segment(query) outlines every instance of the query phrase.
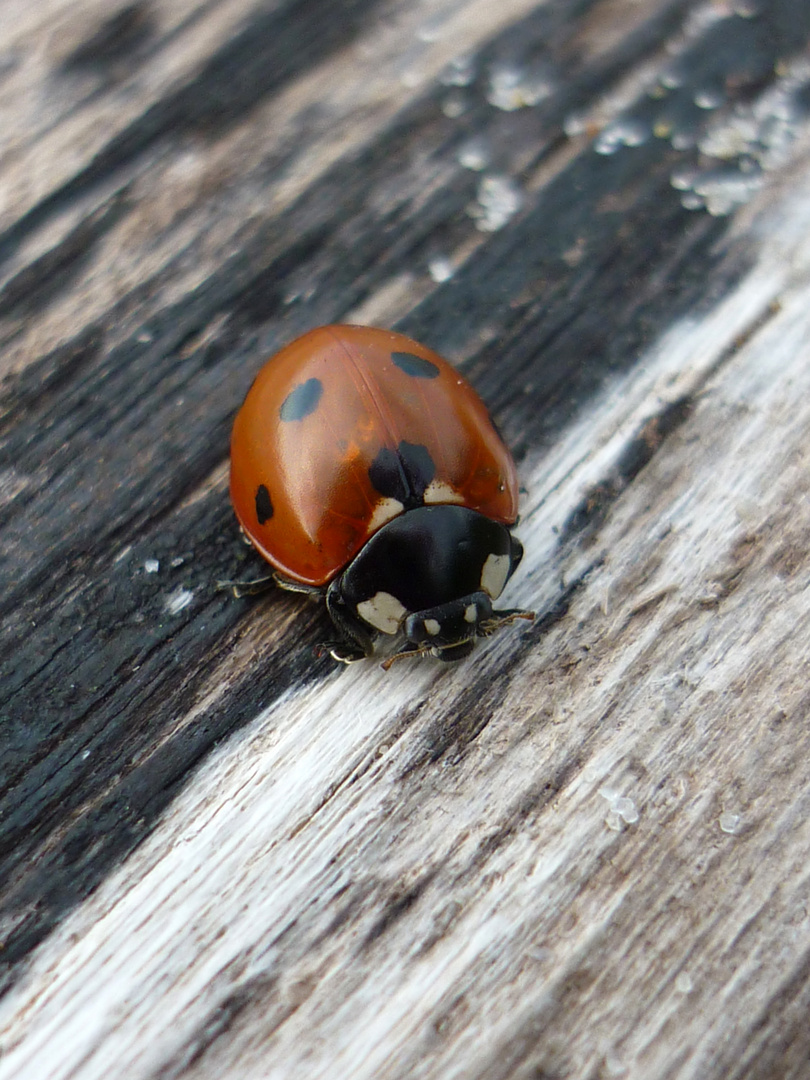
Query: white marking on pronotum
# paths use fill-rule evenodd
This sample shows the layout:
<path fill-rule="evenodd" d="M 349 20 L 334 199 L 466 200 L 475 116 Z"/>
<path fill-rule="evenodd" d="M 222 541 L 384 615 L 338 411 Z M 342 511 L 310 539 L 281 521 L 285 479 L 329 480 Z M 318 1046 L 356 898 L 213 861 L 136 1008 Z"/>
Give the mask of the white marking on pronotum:
<path fill-rule="evenodd" d="M 477 604 L 470 604 L 465 609 L 464 617 L 465 621 L 472 624 L 477 621 L 478 613 Z"/>
<path fill-rule="evenodd" d="M 498 555 L 493 553 L 488 556 L 483 568 L 481 578 L 481 588 L 493 599 L 499 597 L 505 585 L 508 575 L 510 563 L 510 558 L 508 554 Z"/>
<path fill-rule="evenodd" d="M 371 598 L 361 602 L 357 605 L 357 612 L 365 621 L 378 630 L 387 634 L 396 634 L 403 620 L 408 613 L 406 609 L 396 597 L 384 591 L 379 591 Z"/>
<path fill-rule="evenodd" d="M 435 636 L 439 634 L 441 630 L 441 625 L 436 619 L 426 619 L 424 622 L 424 626 L 427 633 L 432 636 Z"/>
<path fill-rule="evenodd" d="M 388 497 L 384 497 L 378 501 L 374 508 L 373 513 L 368 525 L 369 531 L 375 531 L 390 520 L 401 514 L 404 510 L 404 505 L 398 500 Z"/>
<path fill-rule="evenodd" d="M 445 482 L 440 480 L 434 480 L 426 487 L 423 498 L 425 504 L 445 504 L 449 503 L 464 504 L 464 496 L 462 495 Z"/>

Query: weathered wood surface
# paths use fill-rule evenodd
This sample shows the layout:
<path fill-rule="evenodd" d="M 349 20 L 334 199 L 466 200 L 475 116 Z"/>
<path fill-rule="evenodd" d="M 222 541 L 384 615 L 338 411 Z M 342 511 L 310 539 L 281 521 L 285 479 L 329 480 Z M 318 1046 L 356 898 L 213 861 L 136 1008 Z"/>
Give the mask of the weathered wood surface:
<path fill-rule="evenodd" d="M 799 2 L 532 0 L 109 3 L 6 0 L 0 11 L 0 339 L 2 343 L 0 917 L 0 1077 L 480 1077 L 783 1078 L 810 1076 L 810 767 L 807 682 L 810 411 L 810 4 Z M 461 666 L 335 667 L 311 654 L 326 628 L 321 612 L 291 595 L 239 603 L 213 591 L 212 582 L 256 568 L 238 539 L 225 491 L 229 422 L 256 369 L 275 347 L 312 325 L 341 319 L 398 326 L 458 361 L 480 389 L 521 464 L 527 558 L 507 598 L 545 613 L 534 627 L 502 633 Z"/>

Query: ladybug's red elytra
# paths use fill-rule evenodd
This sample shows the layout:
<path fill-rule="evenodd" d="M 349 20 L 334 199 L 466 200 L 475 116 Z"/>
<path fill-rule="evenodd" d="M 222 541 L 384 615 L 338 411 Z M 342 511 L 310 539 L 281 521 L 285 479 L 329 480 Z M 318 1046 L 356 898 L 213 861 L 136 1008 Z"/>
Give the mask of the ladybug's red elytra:
<path fill-rule="evenodd" d="M 532 613 L 515 609 L 496 611 L 492 606 L 523 556 L 522 545 L 508 530 L 517 519 L 518 489 L 514 463 L 475 391 L 450 364 L 426 347 L 396 332 L 359 326 L 333 325 L 312 330 L 282 349 L 262 367 L 235 419 L 231 444 L 231 498 L 244 534 L 273 568 L 273 578 L 281 587 L 322 595 L 338 636 L 327 647 L 335 659 L 348 663 L 374 654 L 377 634 L 405 637 L 404 644 L 391 659 L 427 654 L 449 662 L 470 654 L 477 639 L 518 618 L 533 618 Z"/>

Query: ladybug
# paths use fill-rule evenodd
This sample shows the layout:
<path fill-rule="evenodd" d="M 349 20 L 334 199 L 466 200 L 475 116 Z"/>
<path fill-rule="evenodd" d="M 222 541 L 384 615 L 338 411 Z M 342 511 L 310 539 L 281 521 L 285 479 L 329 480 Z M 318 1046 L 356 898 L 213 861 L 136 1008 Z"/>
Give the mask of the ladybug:
<path fill-rule="evenodd" d="M 259 371 L 234 422 L 231 445 L 230 491 L 235 512 L 247 539 L 273 568 L 272 577 L 253 583 L 230 583 L 241 596 L 272 580 L 281 587 L 322 596 L 338 637 L 324 646 L 336 660 L 348 663 L 373 655 L 378 634 L 404 638 L 401 648 L 383 666 L 401 657 L 430 655 L 449 662 L 468 656 L 478 639 L 519 618 L 533 619 L 533 612 L 492 608 L 523 556 L 522 544 L 509 532 L 517 517 L 518 489 L 515 465 L 476 392 L 452 366 L 433 351 L 398 333 L 355 325 L 329 325 L 312 330 L 283 348 Z"/>

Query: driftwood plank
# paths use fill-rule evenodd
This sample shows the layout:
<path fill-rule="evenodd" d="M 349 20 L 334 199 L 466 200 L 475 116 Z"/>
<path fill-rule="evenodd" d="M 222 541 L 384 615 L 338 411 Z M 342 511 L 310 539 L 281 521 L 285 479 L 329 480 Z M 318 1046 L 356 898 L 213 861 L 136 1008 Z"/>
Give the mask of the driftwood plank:
<path fill-rule="evenodd" d="M 793 3 L 452 2 L 62 4 L 6 4 L 0 95 L 5 156 L 0 162 L 0 370 L 0 931 L 0 1077 L 47 1077 L 806 1077 L 810 1065 L 807 686 L 810 389 L 809 8 Z M 508 600 L 539 609 L 537 624 L 493 638 L 462 666 L 335 667 L 311 651 L 327 630 L 320 610 L 288 595 L 236 603 L 211 584 L 258 568 L 239 541 L 226 496 L 227 437 L 234 410 L 267 353 L 310 326 L 342 319 L 396 325 L 456 360 L 479 388 L 520 461 L 526 558 Z"/>

